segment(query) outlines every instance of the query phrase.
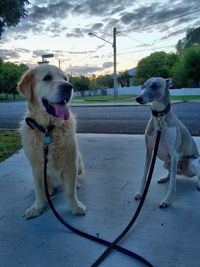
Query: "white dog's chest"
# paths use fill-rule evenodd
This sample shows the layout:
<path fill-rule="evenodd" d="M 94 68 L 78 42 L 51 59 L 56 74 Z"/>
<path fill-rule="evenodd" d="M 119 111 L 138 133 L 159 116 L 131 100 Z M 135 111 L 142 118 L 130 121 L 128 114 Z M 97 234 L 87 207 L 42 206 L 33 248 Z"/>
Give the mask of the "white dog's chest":
<path fill-rule="evenodd" d="M 163 127 L 160 140 L 158 151 L 157 155 L 159 159 L 165 162 L 171 161 L 170 160 L 171 148 L 174 147 L 175 142 L 176 138 L 176 131 L 175 127 L 170 128 Z M 146 144 L 148 148 L 152 150 L 154 149 L 157 133 L 157 129 L 155 129 L 147 131 L 146 138 Z"/>

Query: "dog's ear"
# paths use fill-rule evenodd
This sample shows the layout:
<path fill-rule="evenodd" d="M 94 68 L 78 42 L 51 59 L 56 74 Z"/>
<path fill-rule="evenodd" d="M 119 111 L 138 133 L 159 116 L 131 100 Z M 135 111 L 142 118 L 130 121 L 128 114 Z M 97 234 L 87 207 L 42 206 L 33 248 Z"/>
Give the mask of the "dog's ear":
<path fill-rule="evenodd" d="M 70 75 L 68 74 L 66 74 L 67 81 L 68 83 L 70 79 Z"/>
<path fill-rule="evenodd" d="M 172 86 L 172 79 L 171 78 L 167 78 L 166 81 L 166 86 L 168 89 L 172 88 L 173 84 Z"/>
<path fill-rule="evenodd" d="M 22 96 L 24 96 L 27 101 L 33 101 L 33 95 L 34 79 L 33 70 L 28 70 L 22 77 L 19 83 L 18 82 L 18 86 L 17 89 Z"/>

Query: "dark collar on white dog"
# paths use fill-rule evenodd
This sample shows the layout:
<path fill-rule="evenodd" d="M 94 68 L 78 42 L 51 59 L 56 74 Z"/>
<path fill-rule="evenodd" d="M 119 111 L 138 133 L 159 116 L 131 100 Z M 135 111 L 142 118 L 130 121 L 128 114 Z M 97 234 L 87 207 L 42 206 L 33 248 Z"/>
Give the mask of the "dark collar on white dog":
<path fill-rule="evenodd" d="M 171 107 L 170 103 L 169 103 L 164 110 L 160 111 L 158 111 L 151 109 L 152 113 L 153 116 L 157 117 L 161 117 L 165 115 L 169 112 Z"/>

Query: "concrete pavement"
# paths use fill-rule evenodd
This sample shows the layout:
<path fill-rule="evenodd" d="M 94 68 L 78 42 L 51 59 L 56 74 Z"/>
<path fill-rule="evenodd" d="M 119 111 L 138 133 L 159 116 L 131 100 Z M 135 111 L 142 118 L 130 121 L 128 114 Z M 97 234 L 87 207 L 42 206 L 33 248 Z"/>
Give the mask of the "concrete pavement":
<path fill-rule="evenodd" d="M 0 266 L 5 267 L 44 267 L 48 266 L 59 267 L 89 267 L 104 250 L 103 246 L 78 236 L 65 229 L 54 217 L 49 209 L 39 217 L 31 220 L 25 220 L 23 216 L 24 212 L 32 203 L 34 198 L 31 169 L 22 150 L 0 164 L 0 186 L 1 190 L 0 199 Z M 143 170 L 145 148 L 143 135 L 111 135 L 89 134 L 78 134 L 80 149 L 83 155 L 86 171 L 82 181 L 82 185 L 78 192 L 79 198 L 87 205 L 88 209 L 86 216 L 82 217 L 73 216 L 69 213 L 62 193 L 56 194 L 53 198 L 56 207 L 69 223 L 89 233 L 111 241 L 117 236 L 128 223 L 138 204 L 134 199 L 134 195 L 138 188 Z M 200 192 L 196 190 L 196 178 L 190 178 L 178 177 L 176 198 L 173 206 L 167 209 L 159 209 L 159 204 L 166 192 L 168 184 L 157 184 L 157 178 L 165 173 L 161 162 L 157 160 L 154 176 L 144 207 L 134 227 L 120 245 L 125 247 L 145 257 L 156 267 L 198 267 L 200 260 L 199 244 L 200 238 Z M 144 266 L 120 253 L 113 251 L 102 264 L 101 267 Z M 196 139 L 200 151 L 200 137 Z"/>

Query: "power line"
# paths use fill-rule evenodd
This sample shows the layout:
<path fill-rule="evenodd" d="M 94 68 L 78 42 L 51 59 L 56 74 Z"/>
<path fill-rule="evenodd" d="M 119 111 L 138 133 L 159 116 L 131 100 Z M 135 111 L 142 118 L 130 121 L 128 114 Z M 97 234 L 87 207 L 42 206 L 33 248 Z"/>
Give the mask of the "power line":
<path fill-rule="evenodd" d="M 90 56 L 96 53 L 96 52 L 103 48 L 106 44 L 106 43 L 102 45 L 100 47 L 94 51 L 90 52 L 89 55 L 86 56 L 78 60 L 73 63 L 74 64 L 78 63 L 86 59 L 87 58 L 92 57 Z M 110 40 L 112 39 L 111 37 Z"/>
<path fill-rule="evenodd" d="M 189 15 L 199 12 L 200 12 L 200 9 L 196 10 L 192 12 L 185 13 L 181 15 L 177 16 L 164 20 L 160 21 L 150 24 L 149 24 L 142 26 L 129 29 L 121 31 L 117 31 L 117 33 L 122 33 L 136 30 L 145 28 L 151 26 L 152 26 L 166 22 L 176 19 Z"/>
<path fill-rule="evenodd" d="M 166 40 L 168 41 L 170 40 L 177 39 L 177 37 L 173 37 L 169 38 L 166 37 L 162 39 L 155 40 L 151 43 L 150 44 L 144 43 L 143 42 L 144 46 L 142 47 L 146 46 L 145 47 L 149 46 L 148 47 L 150 46 L 153 47 L 155 44 L 159 42 L 159 43 L 162 42 L 166 42 Z M 139 46 L 133 46 L 126 48 L 118 50 L 120 51 L 125 51 L 136 48 L 140 47 L 141 45 Z M 132 38 L 128 37 L 131 39 L 134 39 Z"/>
<path fill-rule="evenodd" d="M 103 56 L 104 57 L 94 62 L 94 64 L 101 63 L 112 56 L 113 56 L 113 53 L 112 52 L 108 54 Z"/>
<path fill-rule="evenodd" d="M 169 48 L 173 46 L 172 45 L 168 46 L 170 45 L 166 46 L 160 47 L 155 47 L 148 49 L 135 51 L 122 53 L 118 53 L 117 55 L 131 54 L 136 53 L 148 51 L 159 49 L 165 48 Z"/>

